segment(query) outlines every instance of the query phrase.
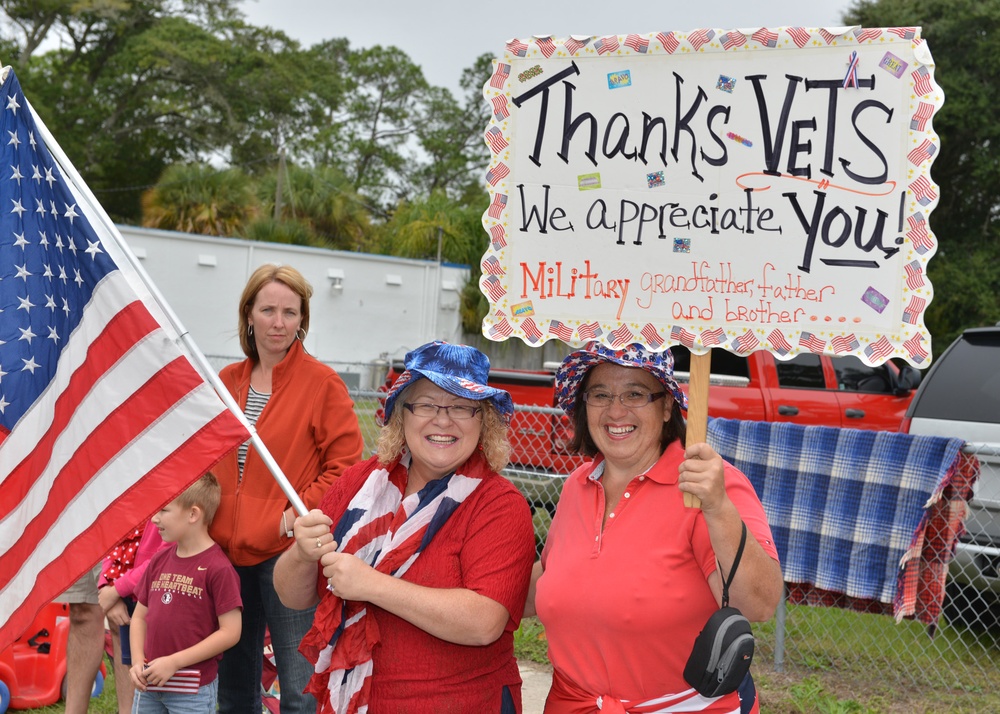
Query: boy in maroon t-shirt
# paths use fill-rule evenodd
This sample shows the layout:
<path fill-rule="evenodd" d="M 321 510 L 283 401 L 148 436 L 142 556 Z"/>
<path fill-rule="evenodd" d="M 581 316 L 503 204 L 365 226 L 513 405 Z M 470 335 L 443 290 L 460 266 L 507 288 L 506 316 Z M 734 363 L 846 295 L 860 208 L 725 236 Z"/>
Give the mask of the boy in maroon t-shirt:
<path fill-rule="evenodd" d="M 159 531 L 164 541 L 175 544 L 159 551 L 152 557 L 136 592 L 138 603 L 132 618 L 130 638 L 132 654 L 131 678 L 137 690 L 133 711 L 142 714 L 155 712 L 194 711 L 214 712 L 216 708 L 218 663 L 223 652 L 239 641 L 242 627 L 240 585 L 237 573 L 221 549 L 210 537 L 208 530 L 219 504 L 221 489 L 215 477 L 209 472 L 152 517 L 151 522 Z"/>

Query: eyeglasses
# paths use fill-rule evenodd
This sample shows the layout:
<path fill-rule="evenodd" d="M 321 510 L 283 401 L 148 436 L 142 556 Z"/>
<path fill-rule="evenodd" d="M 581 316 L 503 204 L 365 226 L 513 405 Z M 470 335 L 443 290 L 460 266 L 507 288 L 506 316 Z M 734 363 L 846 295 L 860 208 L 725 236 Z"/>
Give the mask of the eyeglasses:
<path fill-rule="evenodd" d="M 623 406 L 631 408 L 640 408 L 666 396 L 666 392 L 651 393 L 637 390 L 629 391 L 619 394 L 614 394 L 601 390 L 589 390 L 582 393 L 583 401 L 590 406 L 598 408 L 606 408 L 612 405 L 616 397 Z"/>
<path fill-rule="evenodd" d="M 452 420 L 466 420 L 474 417 L 483 410 L 478 407 L 459 405 L 443 406 L 430 403 L 404 403 L 403 406 L 409 410 L 415 416 L 423 418 L 435 418 L 442 409 Z"/>

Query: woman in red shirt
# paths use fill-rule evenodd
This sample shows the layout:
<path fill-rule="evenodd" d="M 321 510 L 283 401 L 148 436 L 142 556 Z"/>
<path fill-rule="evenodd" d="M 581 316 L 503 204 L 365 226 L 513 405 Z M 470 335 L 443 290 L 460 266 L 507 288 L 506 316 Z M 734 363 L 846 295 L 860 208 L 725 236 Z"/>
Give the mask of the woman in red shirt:
<path fill-rule="evenodd" d="M 379 437 L 377 455 L 350 469 L 330 490 L 318 509 L 294 521 L 296 545 L 281 557 L 275 570 L 275 582 L 282 601 L 291 608 L 317 607 L 313 625 L 300 649 L 316 665 L 310 688 L 323 712 L 352 713 L 363 709 L 380 714 L 521 712 L 520 677 L 513 651 L 513 634 L 523 612 L 534 554 L 534 536 L 529 507 L 517 488 L 499 474 L 510 455 L 506 429 L 514 408 L 508 392 L 487 386 L 489 359 L 473 347 L 434 342 L 406 354 L 404 371 L 384 400 L 385 427 Z"/>
<path fill-rule="evenodd" d="M 618 351 L 593 342 L 565 359 L 555 377 L 559 405 L 575 420 L 574 450 L 595 458 L 567 477 L 540 561 L 535 567 L 527 614 L 536 611 L 544 624 L 554 671 L 545 714 L 589 714 L 615 712 L 706 712 L 734 714 L 756 710 L 752 679 L 738 692 L 712 698 L 704 697 L 683 680 L 683 670 L 699 631 L 720 606 L 722 589 L 720 571 L 728 576 L 746 523 L 750 536 L 730 588 L 730 603 L 753 622 L 770 619 L 780 599 L 783 585 L 776 550 L 760 503 L 746 477 L 704 443 L 684 447 L 686 397 L 674 379 L 670 352 L 654 353 L 636 343 Z M 684 492 L 701 498 L 701 510 L 683 506 Z"/>

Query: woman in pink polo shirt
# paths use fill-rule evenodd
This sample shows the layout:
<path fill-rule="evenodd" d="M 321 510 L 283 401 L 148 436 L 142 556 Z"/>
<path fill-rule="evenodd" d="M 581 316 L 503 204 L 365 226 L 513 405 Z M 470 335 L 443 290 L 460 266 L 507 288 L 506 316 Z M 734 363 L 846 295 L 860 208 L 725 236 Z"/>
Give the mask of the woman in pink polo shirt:
<path fill-rule="evenodd" d="M 753 622 L 771 618 L 783 592 L 776 550 L 762 507 L 748 479 L 703 442 L 684 448 L 686 397 L 674 378 L 671 352 L 654 353 L 636 343 L 618 351 L 593 343 L 565 358 L 555 378 L 559 405 L 574 419 L 576 452 L 596 457 L 567 478 L 540 562 L 536 564 L 526 614 L 536 610 L 546 630 L 554 674 L 545 714 L 583 714 L 617 712 L 706 712 L 734 714 L 758 710 L 752 679 L 748 676 L 738 692 L 713 698 L 702 696 L 684 681 L 683 671 L 697 634 L 721 602 L 721 572 L 728 576 L 741 540 L 743 522 L 750 534 L 729 591 L 731 604 Z M 685 491 L 701 498 L 701 509 L 684 507 Z"/>

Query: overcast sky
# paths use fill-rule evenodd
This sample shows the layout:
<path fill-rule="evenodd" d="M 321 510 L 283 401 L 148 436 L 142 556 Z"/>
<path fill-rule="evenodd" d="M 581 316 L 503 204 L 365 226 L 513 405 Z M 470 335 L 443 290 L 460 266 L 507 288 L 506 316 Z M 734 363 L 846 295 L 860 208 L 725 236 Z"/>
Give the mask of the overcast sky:
<path fill-rule="evenodd" d="M 534 0 L 506 3 L 493 0 L 432 0 L 420 4 L 411 0 L 244 0 L 240 4 L 250 23 L 280 29 L 307 47 L 329 38 L 347 37 L 354 49 L 380 44 L 397 46 L 424 70 L 425 77 L 433 85 L 448 87 L 457 93 L 460 74 L 482 53 L 502 54 L 506 39 L 548 34 L 555 36 L 643 33 L 671 30 L 682 32 L 702 28 L 726 29 L 792 26 L 821 27 L 839 26 L 851 0 L 768 0 L 760 2 L 733 0 Z"/>

